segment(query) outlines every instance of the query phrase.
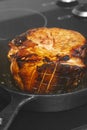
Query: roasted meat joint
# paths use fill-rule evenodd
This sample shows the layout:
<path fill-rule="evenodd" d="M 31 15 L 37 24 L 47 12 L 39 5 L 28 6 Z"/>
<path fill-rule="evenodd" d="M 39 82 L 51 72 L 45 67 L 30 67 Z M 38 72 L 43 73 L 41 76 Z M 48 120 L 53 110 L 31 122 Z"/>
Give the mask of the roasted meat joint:
<path fill-rule="evenodd" d="M 59 28 L 50 28 L 42 27 L 44 28 L 39 28 L 31 29 L 20 35 L 15 37 L 9 44 L 10 48 L 8 54 L 8 58 L 11 62 L 10 69 L 14 79 L 21 90 L 26 91 L 30 93 L 38 93 L 40 94 L 64 92 L 69 92 L 77 88 L 84 77 L 86 72 L 86 64 L 85 62 L 87 50 L 87 43 L 86 39 L 83 35 L 76 31 Z"/>

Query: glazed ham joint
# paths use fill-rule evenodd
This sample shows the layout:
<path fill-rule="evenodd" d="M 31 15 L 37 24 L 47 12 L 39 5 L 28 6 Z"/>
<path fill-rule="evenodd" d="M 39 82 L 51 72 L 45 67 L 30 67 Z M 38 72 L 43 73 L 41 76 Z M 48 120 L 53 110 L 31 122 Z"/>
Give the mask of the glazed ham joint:
<path fill-rule="evenodd" d="M 78 87 L 78 86 L 85 75 L 86 66 L 85 61 L 87 50 L 87 43 L 86 39 L 83 35 L 78 32 L 71 30 L 59 28 L 48 28 L 45 27 L 41 28 L 31 29 L 24 33 L 16 37 L 9 43 L 10 49 L 8 53 L 8 57 L 11 63 L 10 68 L 12 74 L 14 79 L 18 85 L 20 89 L 24 91 L 28 91 L 30 93 L 38 93 L 42 94 L 51 93 L 56 93 L 60 91 L 70 92 L 71 91 Z"/>

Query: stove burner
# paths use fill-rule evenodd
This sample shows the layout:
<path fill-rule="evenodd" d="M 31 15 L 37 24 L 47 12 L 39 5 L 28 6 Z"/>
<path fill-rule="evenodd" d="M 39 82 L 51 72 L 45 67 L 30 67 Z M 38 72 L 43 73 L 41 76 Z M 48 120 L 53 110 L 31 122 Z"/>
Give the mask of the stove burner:
<path fill-rule="evenodd" d="M 77 0 L 59 0 L 57 3 L 57 5 L 64 7 L 70 7 L 75 6 L 79 3 L 78 2 Z"/>
<path fill-rule="evenodd" d="M 45 27 L 47 24 L 47 17 L 46 19 L 45 15 L 38 11 L 28 8 L 9 8 L 11 9 L 4 10 L 0 10 L 1 13 L 2 11 L 3 16 L 1 20 L 0 18 L 0 40 L 8 40 L 10 37 L 10 39 L 14 37 L 16 35 L 18 35 L 23 32 L 29 29 L 34 28 L 41 27 Z"/>
<path fill-rule="evenodd" d="M 81 4 L 74 8 L 72 11 L 73 14 L 78 16 L 81 17 L 87 17 L 87 3 L 83 3 L 85 4 Z"/>

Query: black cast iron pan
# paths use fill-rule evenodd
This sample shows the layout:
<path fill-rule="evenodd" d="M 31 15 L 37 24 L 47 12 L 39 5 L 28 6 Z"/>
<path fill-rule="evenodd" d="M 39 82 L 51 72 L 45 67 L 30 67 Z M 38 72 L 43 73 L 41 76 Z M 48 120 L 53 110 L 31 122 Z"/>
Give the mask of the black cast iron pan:
<path fill-rule="evenodd" d="M 11 100 L 8 106 L 2 111 L 1 110 L 0 117 L 0 130 L 7 130 L 12 121 L 20 108 L 25 104 L 27 103 L 27 109 L 29 109 L 31 103 L 33 102 L 33 110 L 37 111 L 50 112 L 62 111 L 71 109 L 84 104 L 87 103 L 87 94 L 86 81 L 83 83 L 85 83 L 83 87 L 81 84 L 81 89 L 79 86 L 79 89 L 69 93 L 55 94 L 46 94 L 42 95 L 36 94 L 32 94 L 21 91 L 16 88 L 11 76 L 9 66 L 9 62 L 7 58 L 8 48 L 9 50 L 8 44 L 9 40 L 5 39 L 1 39 L 0 42 L 0 91 L 4 90 L 6 95 L 6 92 L 10 94 L 11 98 Z M 5 96 L 4 94 L 3 92 L 3 96 Z"/>

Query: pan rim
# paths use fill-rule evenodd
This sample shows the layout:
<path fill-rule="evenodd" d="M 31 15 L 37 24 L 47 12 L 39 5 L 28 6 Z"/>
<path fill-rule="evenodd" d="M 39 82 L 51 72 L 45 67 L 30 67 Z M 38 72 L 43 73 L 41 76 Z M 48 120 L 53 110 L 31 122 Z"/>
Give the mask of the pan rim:
<path fill-rule="evenodd" d="M 51 94 L 39 94 L 33 93 L 23 92 L 20 90 L 16 90 L 18 91 L 14 90 L 13 90 L 9 88 L 5 86 L 7 85 L 0 85 L 0 87 L 6 91 L 10 94 L 17 94 L 25 96 L 30 96 L 39 97 L 37 96 L 42 97 L 59 97 L 63 96 L 76 95 L 80 93 L 84 93 L 82 92 L 87 91 L 87 88 L 85 88 L 71 92 L 64 93 L 58 94 L 53 94 L 55 93 Z"/>

